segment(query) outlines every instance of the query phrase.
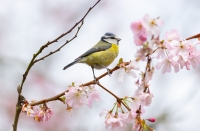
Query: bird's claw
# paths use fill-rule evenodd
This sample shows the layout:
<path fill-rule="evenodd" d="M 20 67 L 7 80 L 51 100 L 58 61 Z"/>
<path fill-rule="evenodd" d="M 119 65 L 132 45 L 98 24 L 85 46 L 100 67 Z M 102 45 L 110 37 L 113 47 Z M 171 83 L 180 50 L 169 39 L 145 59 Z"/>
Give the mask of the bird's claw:
<path fill-rule="evenodd" d="M 107 70 L 108 75 L 111 77 L 111 72 L 109 71 L 112 71 L 108 68 L 106 68 Z"/>
<path fill-rule="evenodd" d="M 94 82 L 95 84 L 99 84 L 99 81 L 95 78 L 94 77 Z"/>

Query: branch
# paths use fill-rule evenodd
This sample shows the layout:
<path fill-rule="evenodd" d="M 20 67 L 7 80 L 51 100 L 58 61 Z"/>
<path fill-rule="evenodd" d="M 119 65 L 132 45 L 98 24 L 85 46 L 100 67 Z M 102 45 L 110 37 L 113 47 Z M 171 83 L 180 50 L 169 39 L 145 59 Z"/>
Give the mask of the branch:
<path fill-rule="evenodd" d="M 122 103 L 130 112 L 131 109 L 125 104 L 124 103 L 121 98 L 120 98 L 106 88 L 100 84 L 98 83 L 99 86 L 103 89 L 109 93 L 114 96 L 119 104 Z"/>
<path fill-rule="evenodd" d="M 120 67 L 118 65 L 116 66 L 112 69 L 109 71 L 111 74 L 115 71 L 119 69 Z M 81 86 L 88 86 L 92 84 L 96 84 L 94 80 L 91 81 L 86 83 Z M 96 78 L 97 81 L 106 76 L 107 74 L 108 76 L 108 72 L 107 72 L 105 73 L 100 76 Z M 125 66 L 129 65 L 130 62 L 124 62 Z"/>
<path fill-rule="evenodd" d="M 98 85 L 107 92 L 113 96 L 118 100 L 116 101 L 120 100 L 121 100 L 121 99 L 109 90 L 103 86 L 99 83 L 96 84 Z"/>
<path fill-rule="evenodd" d="M 32 103 L 29 105 L 34 106 L 38 105 L 52 101 L 59 100 L 60 100 L 60 97 L 66 94 L 64 93 L 69 91 L 67 90 L 53 97 L 46 99 L 45 99 L 35 102 Z"/>
<path fill-rule="evenodd" d="M 39 62 L 37 61 L 43 60 L 47 57 L 59 51 L 67 44 L 77 37 L 78 34 L 80 29 L 82 26 L 84 22 L 83 20 L 80 26 L 79 26 L 77 31 L 73 38 L 71 38 L 71 39 L 66 41 L 64 44 L 54 51 L 49 53 L 49 54 L 46 55 L 40 58 L 35 60 L 34 63 Z"/>
<path fill-rule="evenodd" d="M 68 31 L 65 33 L 64 33 L 55 39 L 51 41 L 49 41 L 44 45 L 41 47 L 40 48 L 36 54 L 34 54 L 24 74 L 23 73 L 23 77 L 21 83 L 18 87 L 17 89 L 18 93 L 18 98 L 16 106 L 16 110 L 13 126 L 13 131 L 17 131 L 17 127 L 20 113 L 21 112 L 21 108 L 22 108 L 20 100 L 23 87 L 23 85 L 29 72 L 31 68 L 37 61 L 35 62 L 36 57 L 46 48 L 49 47 L 47 46 L 56 42 L 63 37 L 72 31 L 75 27 L 79 25 L 79 23 L 83 22 L 83 21 L 88 14 L 101 0 L 98 0 L 93 6 L 89 8 L 85 15 Z M 54 53 L 51 53 L 50 55 L 55 53 L 57 52 L 55 49 Z M 70 40 L 70 41 L 74 39 L 75 38 L 77 34 L 76 33 L 75 37 Z M 66 42 L 63 46 L 67 44 L 68 43 L 70 42 Z M 49 55 L 48 53 L 48 56 L 44 56 L 44 58 L 48 57 Z M 78 30 L 77 33 L 79 30 L 78 28 Z M 61 47 L 62 49 L 62 46 Z M 59 51 L 59 48 L 58 49 Z"/>
<path fill-rule="evenodd" d="M 66 94 L 64 93 L 68 91 L 68 90 L 65 91 L 55 96 L 51 97 L 47 99 L 45 99 L 35 102 L 34 102 L 29 105 L 34 106 L 38 105 L 48 102 L 58 100 L 60 100 L 60 97 Z M 122 102 L 121 98 L 120 98 L 114 94 L 106 88 L 104 87 L 100 84 L 98 84 L 98 85 L 110 94 L 114 96 L 117 100 L 117 102 L 122 103 L 129 111 L 130 109 L 130 108 Z M 96 83 L 95 82 L 94 80 L 91 81 L 81 85 L 82 86 L 88 86 Z M 112 73 L 117 70 L 121 68 L 119 66 L 115 66 L 114 68 L 110 70 L 110 73 Z M 105 73 L 96 78 L 97 80 L 97 81 L 106 76 L 107 74 L 108 76 L 108 72 Z M 129 65 L 130 62 L 124 62 L 125 64 L 125 66 Z"/>
<path fill-rule="evenodd" d="M 200 33 L 198 34 L 197 34 L 193 36 L 186 38 L 186 40 L 188 40 L 196 38 L 200 39 Z"/>
<path fill-rule="evenodd" d="M 151 69 L 151 62 L 152 60 L 150 56 L 147 56 L 147 61 L 145 69 L 145 73 L 143 75 L 142 82 L 144 85 L 144 91 L 142 92 L 146 92 L 148 88 L 147 84 L 149 83 L 146 83 L 145 78 L 146 80 L 147 75 L 146 77 L 148 71 L 152 70 Z"/>
<path fill-rule="evenodd" d="M 72 31 L 78 24 L 82 22 L 89 13 L 101 0 L 98 0 L 93 6 L 89 8 L 85 15 L 73 26 L 70 30 L 65 33 L 64 33 L 55 39 L 46 43 L 44 46 L 46 47 L 51 44 L 56 42 L 63 37 Z"/>

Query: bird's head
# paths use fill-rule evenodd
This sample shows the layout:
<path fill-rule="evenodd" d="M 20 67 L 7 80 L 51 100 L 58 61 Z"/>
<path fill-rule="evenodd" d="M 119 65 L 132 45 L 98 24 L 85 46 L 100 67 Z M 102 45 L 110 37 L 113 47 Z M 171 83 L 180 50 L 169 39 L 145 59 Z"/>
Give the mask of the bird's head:
<path fill-rule="evenodd" d="M 107 42 L 113 44 L 118 44 L 118 43 L 121 39 L 116 36 L 115 34 L 108 32 L 109 33 L 105 33 L 105 35 L 101 37 L 101 40 L 105 42 Z"/>

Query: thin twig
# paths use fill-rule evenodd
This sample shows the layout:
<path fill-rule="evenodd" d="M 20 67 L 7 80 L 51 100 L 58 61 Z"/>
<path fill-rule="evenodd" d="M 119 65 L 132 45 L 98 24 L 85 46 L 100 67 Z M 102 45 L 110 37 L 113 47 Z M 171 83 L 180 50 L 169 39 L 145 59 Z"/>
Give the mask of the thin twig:
<path fill-rule="evenodd" d="M 121 99 L 109 90 L 103 86 L 99 83 L 96 84 L 98 85 L 107 92 L 113 96 L 118 100 L 116 101 L 120 100 L 121 100 Z"/>
<path fill-rule="evenodd" d="M 93 6 L 89 8 L 85 15 L 73 26 L 70 30 L 65 33 L 64 33 L 55 39 L 51 41 L 47 42 L 48 43 L 43 46 L 47 46 L 58 41 L 60 39 L 69 33 L 78 25 L 80 24 L 78 23 L 81 23 L 92 9 L 102 0 L 98 0 Z"/>
<path fill-rule="evenodd" d="M 151 70 L 151 62 L 152 60 L 150 56 L 147 56 L 147 64 L 146 62 L 145 72 L 142 79 L 142 83 L 144 84 L 144 91 L 142 92 L 146 92 L 148 87 L 147 85 L 146 87 L 147 84 L 145 80 L 147 76 L 146 76 L 148 71 Z"/>
<path fill-rule="evenodd" d="M 120 98 L 106 88 L 99 83 L 96 85 L 98 85 L 103 89 L 116 98 L 117 102 L 120 103 L 122 103 L 130 112 L 131 109 L 125 104 L 124 103 L 121 98 Z"/>
<path fill-rule="evenodd" d="M 35 60 L 34 63 L 39 62 L 37 61 L 43 60 L 47 57 L 59 51 L 67 44 L 77 37 L 78 34 L 80 29 L 82 26 L 84 22 L 83 20 L 80 26 L 79 26 L 77 31 L 73 38 L 71 38 L 71 39 L 66 41 L 64 44 L 54 51 L 53 51 L 46 55 L 40 58 Z"/>
<path fill-rule="evenodd" d="M 56 42 L 63 37 L 72 31 L 75 27 L 79 25 L 79 23 L 81 23 L 92 9 L 102 0 L 98 0 L 93 6 L 89 8 L 85 15 L 73 26 L 70 30 L 65 33 L 64 33 L 55 39 L 51 41 L 49 41 L 44 45 L 41 47 L 40 48 L 36 54 L 34 54 L 24 74 L 23 73 L 23 77 L 21 83 L 18 87 L 17 89 L 18 93 L 18 98 L 16 106 L 16 111 L 14 119 L 14 122 L 12 126 L 13 126 L 13 131 L 17 131 L 17 128 L 19 117 L 21 110 L 22 107 L 20 101 L 20 97 L 22 92 L 23 86 L 24 83 L 29 72 L 31 68 L 34 64 L 34 62 L 37 56 L 47 47 L 49 47 L 47 46 Z"/>
<path fill-rule="evenodd" d="M 198 38 L 199 40 L 200 36 L 200 32 L 199 34 L 197 34 L 193 36 L 186 38 L 186 40 L 195 39 L 193 38 Z"/>
<path fill-rule="evenodd" d="M 60 100 L 60 97 L 66 94 L 64 93 L 69 91 L 67 90 L 53 97 L 46 99 L 45 99 L 35 102 L 32 103 L 29 105 L 34 106 L 38 105 L 52 101 L 59 100 Z"/>
<path fill-rule="evenodd" d="M 107 74 L 108 76 L 108 72 L 107 72 L 103 74 L 96 78 L 97 81 L 106 76 Z M 88 86 L 92 84 L 95 84 L 95 81 L 93 80 L 91 81 L 86 83 L 81 86 Z M 109 71 L 111 74 L 116 70 L 118 70 L 120 67 L 118 65 L 116 66 L 112 69 Z M 125 66 L 129 65 L 131 63 L 129 62 L 124 62 Z"/>

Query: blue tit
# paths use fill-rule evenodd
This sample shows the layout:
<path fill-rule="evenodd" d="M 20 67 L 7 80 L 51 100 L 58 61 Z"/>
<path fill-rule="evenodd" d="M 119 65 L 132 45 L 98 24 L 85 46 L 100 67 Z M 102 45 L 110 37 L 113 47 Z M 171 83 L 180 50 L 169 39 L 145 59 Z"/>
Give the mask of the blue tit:
<path fill-rule="evenodd" d="M 90 66 L 91 66 L 93 72 L 93 76 L 96 83 L 97 82 L 96 79 L 94 72 L 94 68 L 97 69 L 101 69 L 106 68 L 108 72 L 109 76 L 110 74 L 109 69 L 106 67 L 109 66 L 111 64 L 118 55 L 119 52 L 118 47 L 119 41 L 122 40 L 115 35 L 116 34 L 110 33 L 105 33 L 105 35 L 101 37 L 101 40 L 95 45 L 90 49 L 77 58 L 71 63 L 65 66 L 63 69 L 64 70 L 77 63 L 84 63 Z"/>

